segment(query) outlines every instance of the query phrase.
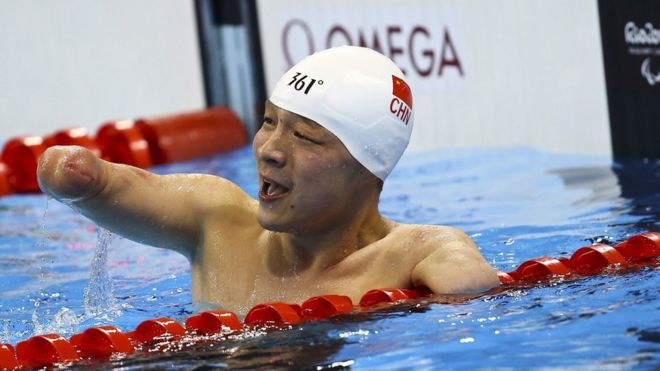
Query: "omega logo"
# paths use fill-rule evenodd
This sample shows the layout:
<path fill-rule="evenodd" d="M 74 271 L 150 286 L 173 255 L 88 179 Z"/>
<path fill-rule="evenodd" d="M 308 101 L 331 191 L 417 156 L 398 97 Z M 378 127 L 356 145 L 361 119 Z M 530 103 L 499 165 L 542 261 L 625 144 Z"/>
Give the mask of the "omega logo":
<path fill-rule="evenodd" d="M 446 26 L 440 32 L 441 36 L 435 35 L 425 26 L 417 25 L 407 28 L 400 25 L 383 25 L 367 30 L 360 28 L 351 31 L 348 27 L 337 23 L 328 29 L 325 34 L 323 49 L 344 44 L 368 47 L 377 51 L 387 56 L 399 65 L 406 60 L 414 73 L 420 77 L 427 78 L 434 76 L 441 77 L 449 69 L 453 69 L 459 76 L 464 77 L 463 67 L 456 47 L 451 37 L 450 30 Z M 312 30 L 304 20 L 298 19 L 292 19 L 287 22 L 282 30 L 281 37 L 283 55 L 289 68 L 296 63 L 291 52 L 297 48 L 305 48 L 308 56 L 318 50 Z M 409 72 L 401 68 L 405 75 Z"/>

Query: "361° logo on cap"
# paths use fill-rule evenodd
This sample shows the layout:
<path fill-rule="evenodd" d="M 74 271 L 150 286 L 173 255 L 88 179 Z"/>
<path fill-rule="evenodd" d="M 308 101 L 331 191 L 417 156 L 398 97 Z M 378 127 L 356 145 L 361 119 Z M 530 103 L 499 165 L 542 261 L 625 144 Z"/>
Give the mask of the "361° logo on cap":
<path fill-rule="evenodd" d="M 318 80 L 318 85 L 323 85 L 323 80 L 319 80 L 312 78 L 308 81 L 306 80 L 309 75 L 304 75 L 300 72 L 296 72 L 292 79 L 287 86 L 293 86 L 294 89 L 298 91 L 303 91 L 306 96 L 309 93 L 312 87 Z"/>
<path fill-rule="evenodd" d="M 402 79 L 392 75 L 392 80 L 393 86 L 392 93 L 394 97 L 391 101 L 389 107 L 391 113 L 401 120 L 404 124 L 408 124 L 412 112 L 413 104 L 412 93 L 410 88 L 406 82 Z"/>

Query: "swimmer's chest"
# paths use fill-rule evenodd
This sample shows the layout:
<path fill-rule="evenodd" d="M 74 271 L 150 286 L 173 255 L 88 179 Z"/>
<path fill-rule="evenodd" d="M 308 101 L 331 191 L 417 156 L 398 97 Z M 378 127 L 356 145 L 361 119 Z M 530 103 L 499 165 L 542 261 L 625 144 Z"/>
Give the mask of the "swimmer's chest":
<path fill-rule="evenodd" d="M 326 272 L 292 271 L 280 271 L 269 266 L 259 229 L 250 227 L 230 233 L 208 233 L 204 243 L 203 250 L 193 267 L 193 287 L 197 299 L 202 299 L 221 304 L 225 307 L 273 301 L 297 302 L 316 295 L 333 294 L 347 295 L 356 300 L 367 291 L 374 288 L 395 287 L 411 287 L 410 274 L 413 267 L 405 258 L 392 253 L 384 240 L 380 245 L 368 246 L 349 256 L 344 260 Z"/>

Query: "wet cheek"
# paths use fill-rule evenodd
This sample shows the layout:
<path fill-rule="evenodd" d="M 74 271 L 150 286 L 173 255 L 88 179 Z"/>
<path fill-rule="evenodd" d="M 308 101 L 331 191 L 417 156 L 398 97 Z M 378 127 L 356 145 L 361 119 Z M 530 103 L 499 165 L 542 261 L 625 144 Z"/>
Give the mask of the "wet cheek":
<path fill-rule="evenodd" d="M 330 175 L 328 176 L 324 176 L 318 177 L 314 185 L 316 200 L 317 203 L 327 206 L 337 203 L 349 190 L 346 189 L 346 185 L 342 182 L 342 178 L 336 175 Z"/>

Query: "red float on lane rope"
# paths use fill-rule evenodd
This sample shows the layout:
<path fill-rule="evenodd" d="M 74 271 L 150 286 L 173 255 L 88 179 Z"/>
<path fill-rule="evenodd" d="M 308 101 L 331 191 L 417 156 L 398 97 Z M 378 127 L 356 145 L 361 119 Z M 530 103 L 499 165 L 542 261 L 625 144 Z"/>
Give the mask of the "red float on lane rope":
<path fill-rule="evenodd" d="M 215 107 L 200 111 L 154 118 L 141 119 L 136 122 L 129 120 L 114 121 L 105 124 L 100 127 L 94 140 L 89 137 L 84 128 L 76 128 L 60 130 L 45 138 L 30 136 L 11 139 L 5 145 L 0 158 L 0 196 L 17 192 L 22 193 L 39 191 L 36 173 L 38 159 L 47 148 L 54 145 L 77 145 L 87 148 L 97 155 L 109 161 L 145 168 L 153 165 L 187 160 L 237 148 L 246 145 L 248 141 L 247 133 L 239 118 L 229 108 Z"/>
<path fill-rule="evenodd" d="M 2 152 L 1 159 L 11 170 L 12 177 L 9 178 L 12 183 L 11 186 L 16 192 L 24 193 L 31 192 L 39 192 L 36 173 L 38 160 L 47 147 L 41 137 L 30 136 L 11 139 L 6 143 Z"/>
<path fill-rule="evenodd" d="M 291 325 L 299 323 L 302 321 L 300 314 L 299 305 L 297 309 L 292 305 L 279 302 L 256 305 L 250 310 L 244 320 L 244 324 L 251 327 L 260 326 L 274 326 Z"/>
<path fill-rule="evenodd" d="M 289 305 L 296 313 L 300 318 L 302 320 L 303 318 L 302 313 L 302 309 L 301 305 L 297 304 L 289 304 Z"/>
<path fill-rule="evenodd" d="M 140 344 L 143 344 L 151 342 L 158 337 L 178 337 L 184 335 L 185 331 L 181 324 L 170 318 L 166 317 L 159 318 L 143 321 L 136 327 L 135 331 L 129 334 L 131 338 Z"/>
<path fill-rule="evenodd" d="M 633 236 L 622 243 L 615 246 L 616 249 L 627 259 L 633 261 L 637 261 L 656 257 L 660 256 L 660 233 L 654 232 L 648 232 Z"/>
<path fill-rule="evenodd" d="M 376 289 L 369 291 L 363 295 L 359 303 L 361 307 L 367 307 L 372 306 L 383 303 L 392 303 L 397 302 L 403 300 L 410 299 L 410 298 L 404 289 Z"/>
<path fill-rule="evenodd" d="M 248 140 L 247 134 L 239 118 L 229 108 L 217 107 L 200 111 L 154 118 L 147 118 L 136 120 L 136 126 L 148 143 L 149 152 L 154 165 L 183 161 L 211 155 L 220 152 L 238 148 L 247 144 Z"/>
<path fill-rule="evenodd" d="M 598 273 L 604 269 L 611 266 L 617 266 L 622 268 L 627 266 L 624 256 L 618 251 L 612 247 L 604 244 L 598 244 L 590 246 L 584 247 L 577 250 L 571 257 L 568 264 L 575 273 L 582 275 L 590 275 Z"/>
<path fill-rule="evenodd" d="M 571 273 L 570 269 L 561 261 L 557 259 L 549 257 L 541 257 L 539 258 L 529 260 L 520 265 L 516 270 L 508 273 L 514 280 L 535 281 L 544 281 L 556 276 L 563 276 Z"/>
<path fill-rule="evenodd" d="M 242 326 L 235 313 L 223 310 L 216 310 L 214 311 L 207 311 L 191 316 L 186 320 L 185 325 L 187 330 L 194 333 L 203 334 L 228 333 L 240 330 Z"/>
<path fill-rule="evenodd" d="M 57 334 L 47 334 L 33 337 L 25 341 L 17 343 L 16 348 L 16 352 L 17 360 L 24 364 L 29 368 L 37 368 L 57 363 L 73 362 L 80 359 L 76 351 L 70 343 L 64 338 Z"/>
<path fill-rule="evenodd" d="M 15 354 L 14 348 L 9 344 L 0 344 L 0 370 L 11 370 L 15 368 L 18 364 Z"/>
<path fill-rule="evenodd" d="M 135 350 L 128 336 L 113 326 L 101 326 L 87 329 L 82 333 L 71 336 L 70 342 L 76 350 L 86 356 L 95 357 L 107 357 L 115 353 L 132 354 Z"/>
<path fill-rule="evenodd" d="M 142 168 L 152 167 L 153 163 L 149 151 L 148 143 L 139 129 L 135 126 L 133 121 L 127 120 L 105 123 L 99 130 L 95 139 L 101 150 L 103 159 L 118 163 L 126 164 Z"/>
<path fill-rule="evenodd" d="M 340 295 L 326 295 L 322 296 L 313 297 L 305 301 L 302 305 L 302 317 L 306 320 L 312 320 L 323 319 L 334 315 L 351 312 L 353 309 L 353 303 L 349 297 Z"/>
<path fill-rule="evenodd" d="M 88 149 L 98 156 L 101 156 L 101 151 L 98 144 L 91 138 L 87 134 L 86 128 L 71 128 L 58 131 L 55 133 L 45 138 L 44 141 L 47 146 L 48 147 L 56 145 L 75 145 L 87 148 Z"/>
<path fill-rule="evenodd" d="M 3 162 L 0 162 L 0 196 L 7 195 L 13 193 L 12 180 L 11 178 L 12 176 L 10 168 Z"/>
<path fill-rule="evenodd" d="M 506 284 L 511 283 L 515 281 L 513 277 L 512 277 L 507 273 L 497 270 L 497 274 L 500 282 L 502 284 Z"/>

